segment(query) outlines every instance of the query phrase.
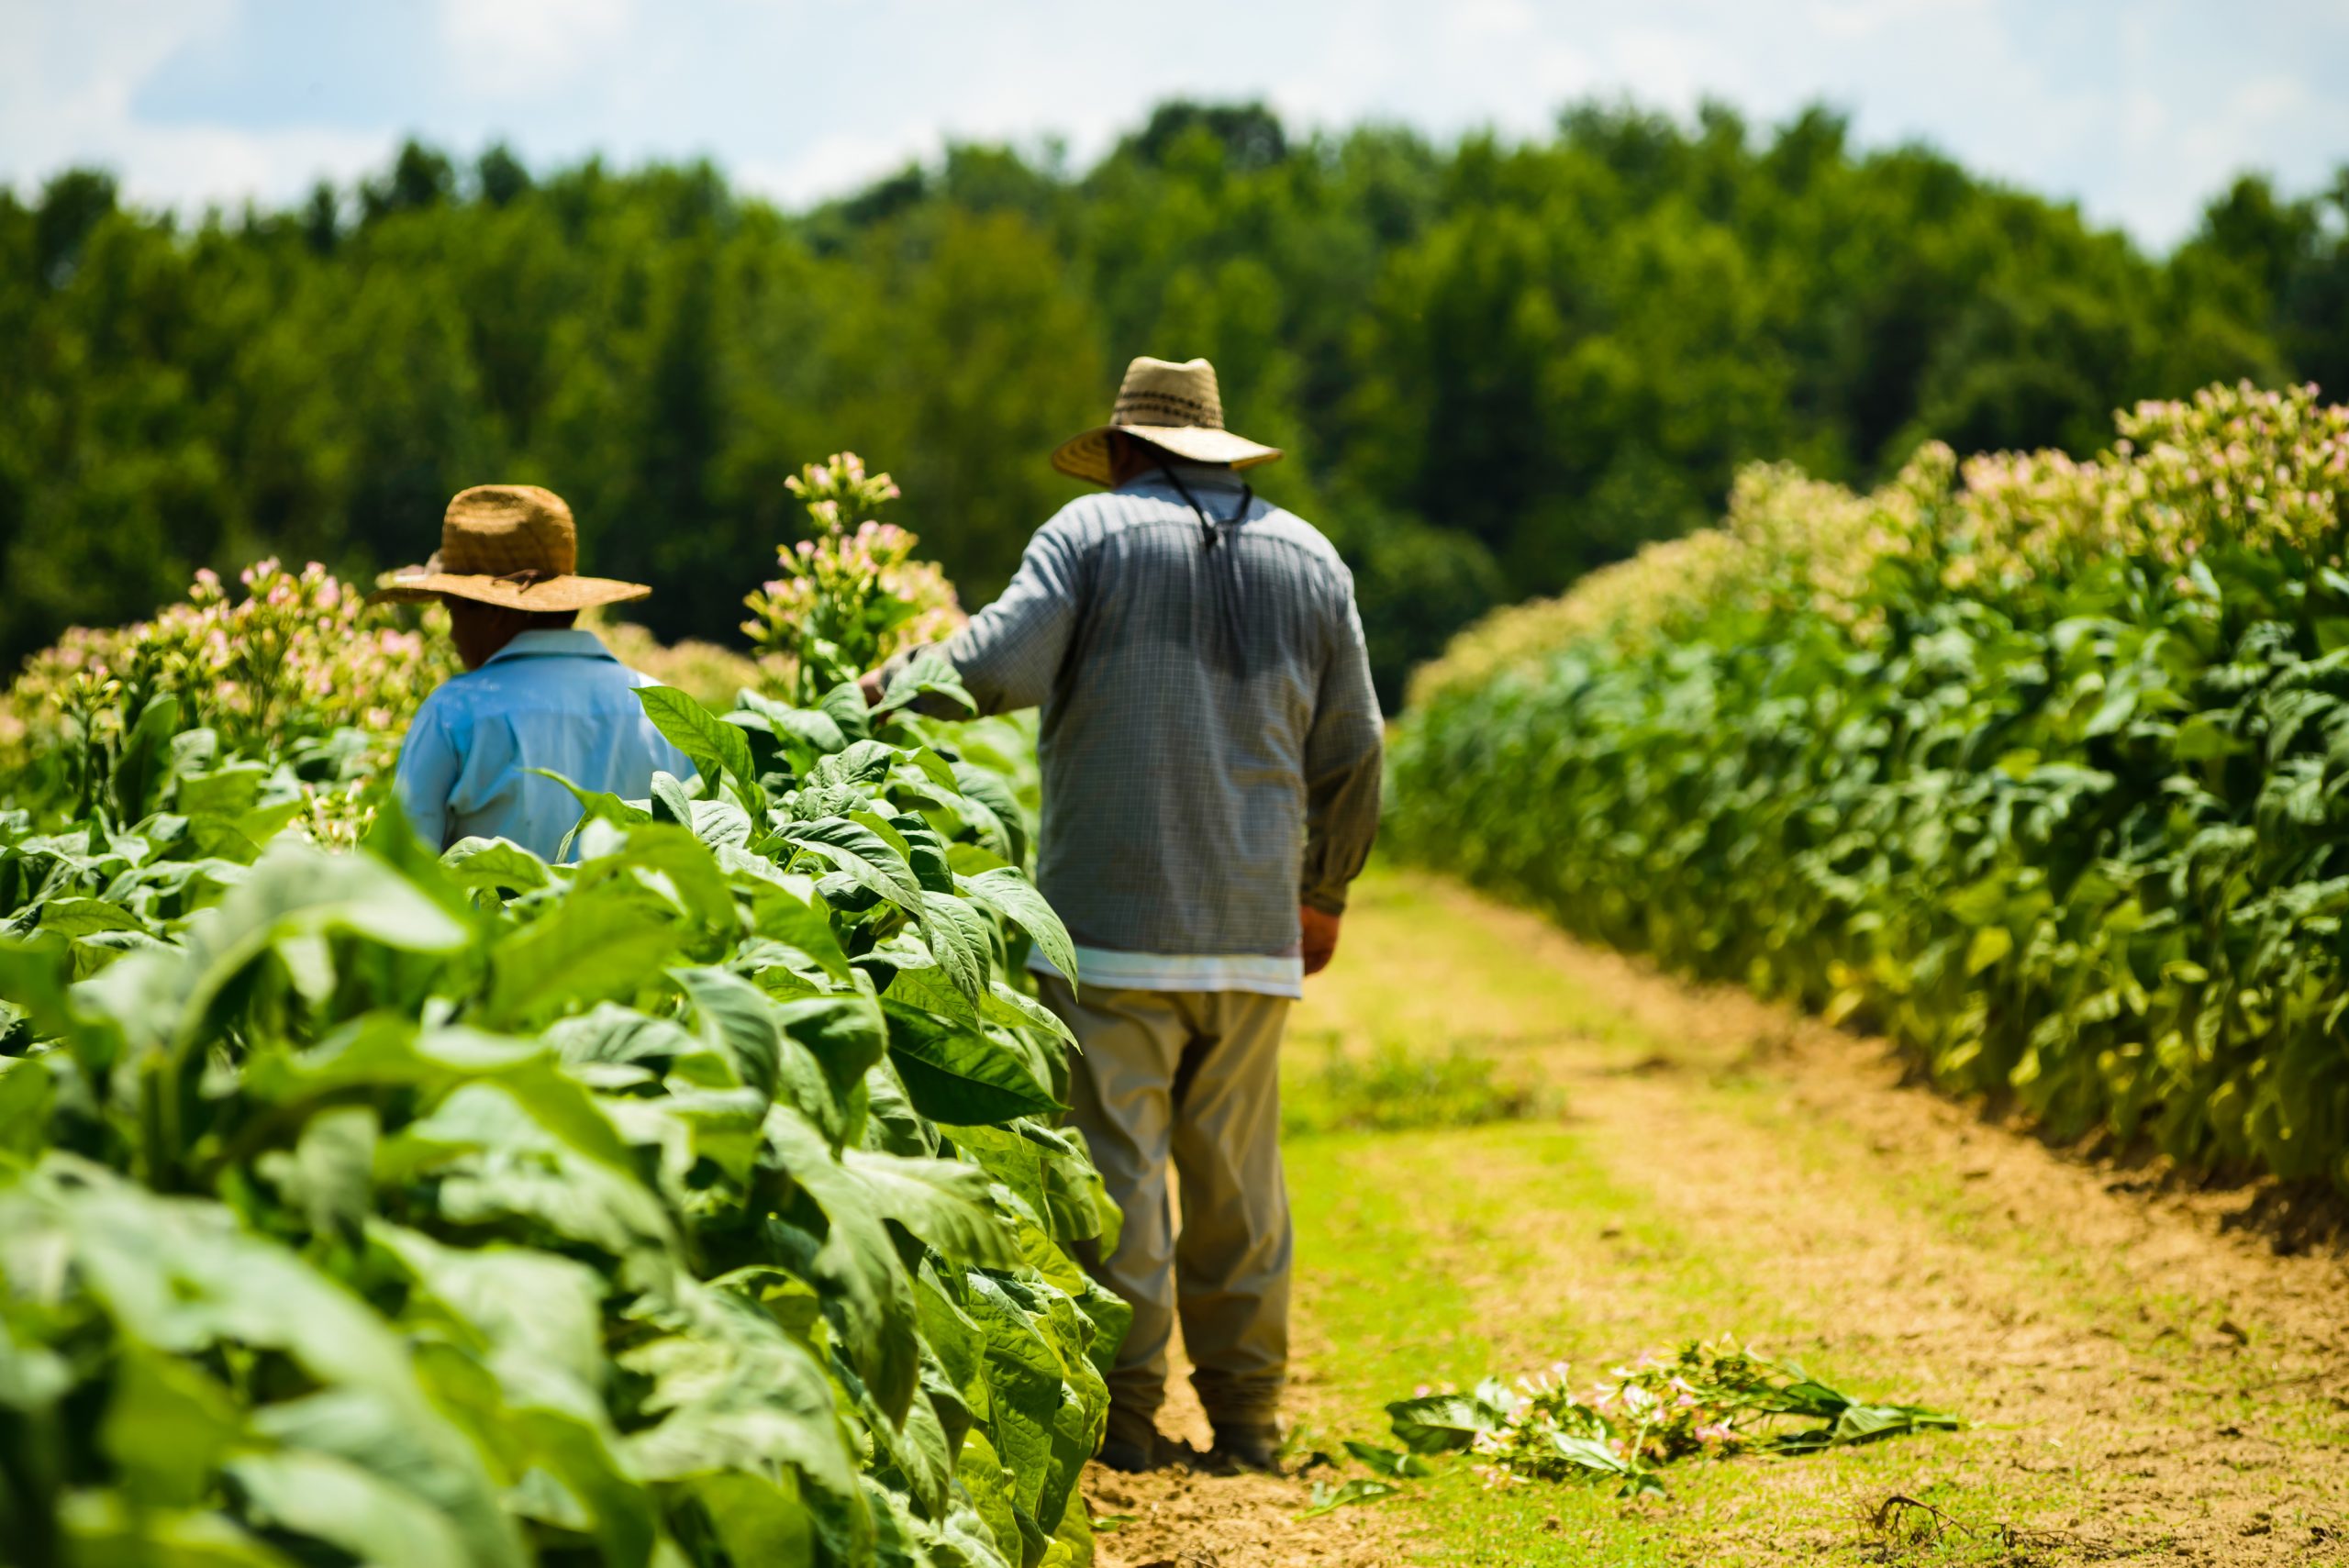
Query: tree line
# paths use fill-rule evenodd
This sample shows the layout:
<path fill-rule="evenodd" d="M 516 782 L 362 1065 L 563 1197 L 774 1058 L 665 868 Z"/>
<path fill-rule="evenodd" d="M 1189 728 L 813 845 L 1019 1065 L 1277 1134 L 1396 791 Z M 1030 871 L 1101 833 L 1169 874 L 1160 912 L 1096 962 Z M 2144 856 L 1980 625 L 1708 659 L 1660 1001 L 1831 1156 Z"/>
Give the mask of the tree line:
<path fill-rule="evenodd" d="M 1764 128 L 1717 105 L 1685 121 L 1617 104 L 1569 107 L 1546 139 L 1435 140 L 1386 125 L 1298 139 L 1263 106 L 1170 102 L 1088 168 L 1058 152 L 972 144 L 801 213 L 736 192 L 708 162 L 617 171 L 597 161 L 534 172 L 499 146 L 466 162 L 412 141 L 380 175 L 284 210 L 251 207 L 188 223 L 124 206 L 105 172 L 66 171 L 31 197 L 0 195 L 0 671 L 75 622 L 115 623 L 179 594 L 192 571 L 273 552 L 362 573 L 423 556 L 450 493 L 484 478 L 548 483 L 574 504 L 588 570 L 655 584 L 642 617 L 663 637 L 733 638 L 740 601 L 797 526 L 784 479 L 812 455 L 852 448 L 900 477 L 902 513 L 976 606 L 1001 588 L 1030 531 L 1076 490 L 1044 462 L 1052 443 L 1103 417 L 1127 355 L 1213 358 L 1235 427 L 1289 450 L 1259 487 L 1325 528 L 1353 564 L 1383 695 L 1466 619 L 1709 519 L 1742 462 L 1790 457 L 1820 475 L 1865 484 L 1929 435 L 1965 449 L 2099 446 L 2114 406 L 2222 379 L 2349 385 L 2349 170 L 2329 191 L 2292 197 L 2249 175 L 2210 202 L 2198 232 L 2165 256 L 1920 147 L 1861 150 L 1823 107 Z"/>

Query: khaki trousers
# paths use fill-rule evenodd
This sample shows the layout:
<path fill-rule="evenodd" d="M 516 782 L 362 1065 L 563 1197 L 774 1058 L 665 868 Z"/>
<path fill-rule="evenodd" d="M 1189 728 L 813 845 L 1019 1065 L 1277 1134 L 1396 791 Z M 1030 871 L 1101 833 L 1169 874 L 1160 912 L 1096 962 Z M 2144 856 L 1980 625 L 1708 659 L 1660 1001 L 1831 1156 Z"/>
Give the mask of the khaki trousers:
<path fill-rule="evenodd" d="M 1109 1379 L 1111 1436 L 1136 1442 L 1148 1436 L 1163 1399 L 1172 1331 L 1178 1311 L 1197 1394 L 1212 1423 L 1222 1430 L 1269 1427 L 1275 1420 L 1286 1374 L 1292 1232 L 1279 1145 L 1277 1057 L 1290 1000 L 1250 994 L 1087 989 L 1080 1002 L 1064 980 L 1042 977 L 1042 998 L 1070 1027 L 1084 1049 L 1072 1062 L 1072 1123 L 1084 1133 L 1110 1195 L 1124 1210 L 1123 1230 L 1114 1253 L 1084 1258 L 1095 1277 L 1134 1307 L 1134 1318 Z M 1176 1237 L 1169 1205 L 1169 1157 L 1179 1178 L 1182 1225 Z"/>

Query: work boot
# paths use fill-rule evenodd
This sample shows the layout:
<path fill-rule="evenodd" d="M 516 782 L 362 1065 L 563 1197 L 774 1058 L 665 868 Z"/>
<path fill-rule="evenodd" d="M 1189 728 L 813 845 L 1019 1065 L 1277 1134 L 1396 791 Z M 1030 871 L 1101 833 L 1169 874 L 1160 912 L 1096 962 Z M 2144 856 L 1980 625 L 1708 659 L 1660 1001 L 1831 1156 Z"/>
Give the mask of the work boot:
<path fill-rule="evenodd" d="M 1097 1457 L 1105 1467 L 1124 1473 L 1139 1473 L 1159 1468 L 1165 1461 L 1165 1445 L 1155 1429 L 1154 1418 L 1113 1407 L 1108 1414 L 1103 1443 Z"/>
<path fill-rule="evenodd" d="M 1242 1470 L 1275 1474 L 1280 1473 L 1281 1435 L 1276 1425 L 1267 1423 L 1215 1427 L 1214 1443 L 1205 1459 L 1208 1469 L 1225 1473 Z"/>
<path fill-rule="evenodd" d="M 1099 1462 L 1108 1469 L 1124 1473 L 1140 1473 L 1159 1468 L 1156 1442 L 1141 1443 L 1107 1437 L 1097 1457 Z"/>

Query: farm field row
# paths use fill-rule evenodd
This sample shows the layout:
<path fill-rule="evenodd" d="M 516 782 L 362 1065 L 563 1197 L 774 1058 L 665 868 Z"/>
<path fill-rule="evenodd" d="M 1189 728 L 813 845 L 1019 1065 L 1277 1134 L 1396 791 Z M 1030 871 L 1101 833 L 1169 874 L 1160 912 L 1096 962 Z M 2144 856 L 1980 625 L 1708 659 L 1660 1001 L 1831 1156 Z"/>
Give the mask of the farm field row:
<path fill-rule="evenodd" d="M 1694 988 L 1573 941 L 1537 919 L 1425 874 L 1381 869 L 1362 885 L 1341 961 L 1308 997 L 1288 1048 L 1293 1120 L 1310 1121 L 1331 1046 L 1358 1057 L 1397 1041 L 1425 1061 L 1467 1052 L 1493 1062 L 1495 1081 L 1535 1089 L 1533 1114 L 1481 1127 L 1294 1135 L 1287 1154 L 1298 1222 L 1299 1450 L 1339 1451 L 1342 1438 L 1388 1441 L 1380 1407 L 1420 1385 L 1535 1371 L 1566 1358 L 1582 1373 L 1648 1348 L 1733 1330 L 1842 1385 L 1961 1411 L 1972 1429 L 1796 1460 L 1695 1463 L 1675 1472 L 1669 1499 L 1629 1505 L 1582 1486 L 1486 1489 L 1456 1461 L 1396 1496 L 1304 1519 L 1311 1480 L 1087 1477 L 1094 1514 L 1134 1518 L 1100 1540 L 1109 1568 L 1164 1562 L 1477 1565 L 1861 1562 L 2317 1564 L 2349 1551 L 2349 1360 L 2338 1340 L 2349 1294 L 2338 1256 L 2283 1255 L 2255 1225 L 2229 1229 L 2256 1195 L 2146 1193 L 2139 1175 L 2071 1161 L 1949 1100 L 1909 1087 L 1885 1044 L 1847 1036 L 1735 991 Z M 1895 1496 L 1932 1505 L 1948 1522 L 1914 1508 L 1875 1517 Z"/>

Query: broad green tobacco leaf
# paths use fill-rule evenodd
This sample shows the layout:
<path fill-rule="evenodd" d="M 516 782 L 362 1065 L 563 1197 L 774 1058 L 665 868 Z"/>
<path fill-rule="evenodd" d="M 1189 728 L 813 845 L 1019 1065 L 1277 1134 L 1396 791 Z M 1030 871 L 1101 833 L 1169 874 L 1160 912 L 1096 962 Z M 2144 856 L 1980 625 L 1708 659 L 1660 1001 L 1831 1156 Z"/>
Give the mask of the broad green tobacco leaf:
<path fill-rule="evenodd" d="M 819 1549 L 814 1518 L 790 1476 L 779 1481 L 746 1468 L 718 1470 L 693 1475 L 685 1484 L 699 1503 L 730 1563 L 760 1564 L 762 1568 L 818 1568 Z"/>
<path fill-rule="evenodd" d="M 978 707 L 951 662 L 934 649 L 925 649 L 917 653 L 892 679 L 881 705 L 874 711 L 876 717 L 905 708 L 925 698 L 937 698 L 947 707 L 966 714 L 975 714 Z"/>
<path fill-rule="evenodd" d="M 974 1002 L 985 994 L 994 948 L 984 920 L 970 904 L 953 895 L 925 891 L 919 895 L 922 935 L 940 971 L 967 1000 Z"/>
<path fill-rule="evenodd" d="M 731 937 L 740 929 L 732 893 L 715 854 L 689 828 L 668 823 L 647 823 L 609 839 L 603 829 L 581 837 L 582 861 L 573 885 L 575 898 L 615 880 L 628 879 L 665 895 L 677 908 L 701 925 Z"/>
<path fill-rule="evenodd" d="M 915 915 L 920 913 L 920 888 L 902 853 L 868 827 L 840 816 L 810 821 L 787 823 L 778 830 L 784 840 L 830 863 L 856 884 Z"/>
<path fill-rule="evenodd" d="M 190 817 L 204 815 L 234 817 L 252 808 L 258 802 L 259 793 L 271 770 L 260 762 L 239 761 L 207 773 L 184 773 L 177 779 L 172 806 L 177 813 Z"/>
<path fill-rule="evenodd" d="M 165 782 L 171 740 L 177 728 L 181 703 L 167 692 L 150 698 L 128 733 L 123 738 L 111 781 L 117 807 L 123 819 L 134 821 L 145 816 L 154 796 Z"/>
<path fill-rule="evenodd" d="M 1033 1207 L 1034 1222 L 1055 1240 L 1065 1241 L 1097 1240 L 1105 1251 L 1116 1249 L 1123 1218 L 1085 1149 L 1081 1136 L 1071 1129 L 1055 1129 L 1036 1118 L 1025 1118 L 1000 1129 L 960 1128 L 949 1129 L 955 1142 Z"/>
<path fill-rule="evenodd" d="M 1021 1539 L 1003 1461 L 985 1434 L 975 1431 L 967 1438 L 957 1461 L 957 1478 L 972 1500 L 973 1507 L 998 1554 L 1012 1565 L 1025 1562 L 1021 1551 Z"/>
<path fill-rule="evenodd" d="M 924 1515 L 933 1518 L 945 1512 L 954 1461 L 947 1433 L 929 1398 L 918 1396 L 909 1404 L 903 1425 L 894 1429 L 885 1421 L 868 1423 L 877 1440 L 885 1442 L 907 1492 Z"/>
<path fill-rule="evenodd" d="M 703 1036 L 729 1065 L 734 1080 L 750 1085 L 758 1096 L 757 1113 L 763 1115 L 766 1102 L 781 1096 L 816 1124 L 835 1145 L 852 1140 L 861 1131 L 863 1069 L 877 1048 L 878 1017 L 869 999 L 861 996 L 813 997 L 781 1005 L 758 987 L 723 970 L 682 970 L 674 973 L 700 1021 Z"/>
<path fill-rule="evenodd" d="M 867 1116 L 863 1146 L 875 1151 L 909 1156 L 926 1156 L 937 1153 L 940 1146 L 938 1129 L 915 1110 L 900 1077 L 885 1058 L 869 1069 L 864 1079 Z M 6 1128 L 6 1108 L 9 1101 L 6 1073 L 0 1072 L 0 1129 Z"/>
<path fill-rule="evenodd" d="M 248 1440 L 243 1416 L 230 1392 L 190 1360 L 136 1347 L 122 1355 L 114 1372 L 114 1389 L 99 1436 L 107 1455 L 121 1473 L 125 1495 L 145 1507 L 186 1508 L 201 1503 L 211 1489 L 213 1475 L 223 1457 Z"/>
<path fill-rule="evenodd" d="M 741 728 L 723 722 L 689 695 L 666 686 L 640 687 L 636 694 L 648 717 L 667 740 L 692 759 L 714 795 L 721 782 L 730 782 L 755 804 L 757 788 L 749 743 Z"/>
<path fill-rule="evenodd" d="M 990 981 L 988 995 L 982 1000 L 982 1012 L 989 1021 L 1012 1027 L 1025 1027 L 1039 1030 L 1071 1050 L 1080 1049 L 1078 1040 L 1064 1020 L 1041 1001 L 999 980 Z"/>
<path fill-rule="evenodd" d="M 664 771 L 656 770 L 651 777 L 648 807 L 656 820 L 690 828 L 693 823 L 693 802 L 682 783 L 674 775 Z"/>
<path fill-rule="evenodd" d="M 72 1553 L 68 1561 L 94 1568 L 296 1568 L 295 1561 L 215 1511 L 159 1511 L 130 1507 L 117 1492 L 87 1489 L 69 1494 L 60 1501 L 59 1519 Z"/>
<path fill-rule="evenodd" d="M 579 1390 L 592 1390 L 604 1371 L 600 1311 L 605 1284 L 597 1272 L 569 1257 L 505 1244 L 473 1248 L 449 1246 L 412 1229 L 377 1220 L 368 1226 L 368 1240 L 392 1255 L 417 1285 L 493 1352 L 523 1356 L 534 1368 L 570 1379 Z"/>
<path fill-rule="evenodd" d="M 72 939 L 109 931 L 145 931 L 145 927 L 122 906 L 102 898 L 69 897 L 51 900 L 39 906 L 39 930 Z"/>
<path fill-rule="evenodd" d="M 1011 786 L 1001 775 L 964 760 L 952 764 L 954 779 L 968 801 L 984 808 L 992 823 L 992 830 L 982 828 L 985 846 L 1016 865 L 1027 858 L 1028 844 L 1024 813 Z"/>
<path fill-rule="evenodd" d="M 849 742 L 841 725 L 828 712 L 818 709 L 796 708 L 746 690 L 739 695 L 744 710 L 729 717 L 732 721 L 748 728 L 752 718 L 763 722 L 768 732 L 780 739 L 803 744 L 816 757 L 843 751 Z"/>
<path fill-rule="evenodd" d="M 507 840 L 467 837 L 447 849 L 441 862 L 456 880 L 467 887 L 495 892 L 529 892 L 547 885 L 551 876 L 546 863 L 527 850 Z"/>
<path fill-rule="evenodd" d="M 321 1390 L 307 1399 L 356 1401 L 400 1433 L 401 1448 L 413 1456 L 418 1490 L 459 1549 L 451 1562 L 519 1562 L 519 1540 L 498 1509 L 464 1440 L 436 1412 L 416 1382 L 404 1343 L 365 1304 L 276 1244 L 245 1235 L 227 1209 L 198 1200 L 157 1198 L 83 1161 L 52 1155 L 29 1180 L 0 1192 L 0 1252 L 14 1278 L 31 1253 L 61 1245 L 78 1266 L 81 1279 L 127 1339 L 159 1351 L 194 1354 L 221 1341 L 281 1351 L 303 1369 Z M 257 1426 L 279 1440 L 317 1447 L 349 1424 L 318 1426 L 293 1407 L 268 1406 L 254 1413 Z"/>
<path fill-rule="evenodd" d="M 675 1020 L 652 1017 L 634 1009 L 607 1002 L 553 1024 L 540 1037 L 564 1062 L 639 1064 L 662 1073 L 679 1061 L 708 1048 Z"/>
<path fill-rule="evenodd" d="M 562 899 L 550 913 L 501 940 L 491 953 L 489 991 L 482 1002 L 481 1022 L 495 1029 L 542 1020 L 562 1007 L 633 994 L 658 977 L 662 965 L 683 946 L 683 933 L 675 920 L 657 913 L 642 901 L 607 890 L 594 895 Z"/>
<path fill-rule="evenodd" d="M 730 847 L 718 850 L 719 862 L 747 893 L 751 926 L 759 937 L 785 946 L 802 956 L 806 962 L 794 967 L 814 970 L 841 984 L 849 981 L 850 968 L 827 906 L 820 900 L 814 879 L 782 871 L 763 856 Z"/>
<path fill-rule="evenodd" d="M 885 997 L 881 1006 L 888 1019 L 890 1053 L 917 1108 L 936 1121 L 967 1125 L 1004 1122 L 1024 1115 L 1054 1115 L 1065 1109 L 1031 1069 L 1027 1056 L 1006 1040 L 937 1016 L 894 1004 Z"/>
<path fill-rule="evenodd" d="M 1016 1268 L 1023 1260 L 1014 1231 L 991 1207 L 988 1175 L 976 1166 L 946 1160 L 916 1159 L 849 1149 L 841 1156 L 841 1163 L 863 1184 L 873 1211 L 901 1225 L 950 1260 L 975 1266 L 1000 1269 Z"/>
<path fill-rule="evenodd" d="M 844 737 L 851 741 L 871 738 L 871 716 L 859 686 L 853 681 L 842 683 L 823 693 L 818 701 L 819 709 L 833 720 Z"/>
<path fill-rule="evenodd" d="M 887 1023 L 874 998 L 858 991 L 785 1001 L 776 1006 L 776 1016 L 785 1036 L 813 1056 L 838 1095 L 845 1098 L 883 1059 L 887 1044 Z"/>
<path fill-rule="evenodd" d="M 584 790 L 562 775 L 548 770 L 532 768 L 524 771 L 562 785 L 578 801 L 582 811 L 581 820 L 557 847 L 556 861 L 568 861 L 578 834 L 590 821 L 606 821 L 623 827 L 653 820 L 650 808 L 623 800 L 608 792 Z"/>
<path fill-rule="evenodd" d="M 1035 887 L 1017 870 L 1005 868 L 958 880 L 964 892 L 1026 931 L 1045 957 L 1063 976 L 1074 976 L 1078 969 L 1074 947 L 1062 922 Z"/>
<path fill-rule="evenodd" d="M 337 1459 L 385 1487 L 384 1493 L 350 1492 L 352 1502 L 395 1529 L 413 1517 L 409 1504 L 422 1503 L 427 1518 L 447 1520 L 462 1544 L 462 1561 L 486 1564 L 528 1562 L 514 1518 L 477 1485 L 478 1471 L 469 1451 L 438 1446 L 406 1424 L 405 1408 L 371 1390 L 340 1387 L 261 1407 L 251 1418 L 254 1429 L 281 1446 L 280 1459 L 299 1453 Z M 371 1551 L 357 1522 L 335 1520 L 321 1508 L 315 1494 L 295 1498 L 277 1491 L 269 1506 L 279 1514 L 298 1502 L 307 1519 L 309 1532 L 347 1547 Z"/>
<path fill-rule="evenodd" d="M 1068 1297 L 1042 1282 L 973 1273 L 966 1276 L 970 1314 L 983 1329 L 996 1419 L 994 1432 L 1011 1473 L 1014 1500 L 1020 1512 L 1049 1535 L 1074 1492 L 1079 1473 L 1096 1447 L 1108 1395 L 1086 1362 L 1085 1322 Z"/>
<path fill-rule="evenodd" d="M 696 799 L 690 802 L 691 817 L 687 825 L 699 840 L 713 851 L 747 846 L 752 835 L 754 825 L 750 814 L 734 802 L 722 799 Z"/>
<path fill-rule="evenodd" d="M 820 1282 L 833 1285 L 852 1328 L 843 1349 L 879 1407 L 892 1422 L 901 1422 L 917 1387 L 919 1362 L 917 1315 L 910 1279 L 887 1231 L 870 1185 L 841 1162 L 817 1127 L 788 1106 L 777 1106 L 767 1116 L 767 1136 L 784 1170 L 810 1195 L 828 1222 L 829 1233 L 813 1261 Z"/>
<path fill-rule="evenodd" d="M 1415 1454 L 1466 1449 L 1479 1433 L 1499 1430 L 1507 1421 L 1502 1412 L 1477 1396 L 1456 1394 L 1440 1394 L 1391 1402 L 1386 1407 L 1396 1435 Z"/>
<path fill-rule="evenodd" d="M 367 854 L 331 855 L 281 839 L 219 905 L 191 920 L 186 938 L 190 962 L 199 971 L 185 1005 L 192 1015 L 261 952 L 289 939 L 342 932 L 396 950 L 430 953 L 451 952 L 467 944 L 469 929 L 381 862 Z"/>
<path fill-rule="evenodd" d="M 699 1022 L 702 1039 L 731 1064 L 739 1080 L 770 1100 L 775 1095 L 780 1079 L 784 1036 L 774 1003 L 754 985 L 723 970 L 689 968 L 672 971 Z"/>
<path fill-rule="evenodd" d="M 305 1122 L 280 1185 L 286 1197 L 301 1206 L 314 1233 L 356 1239 L 373 1209 L 373 1159 L 380 1133 L 379 1117 L 372 1106 L 340 1106 L 320 1111 Z"/>
<path fill-rule="evenodd" d="M 0 1171 L 12 1162 L 31 1163 L 49 1147 L 50 1125 L 55 1107 L 55 1064 L 45 1060 L 0 1055 Z M 906 1115 L 911 1116 L 909 1104 L 905 1106 Z"/>

